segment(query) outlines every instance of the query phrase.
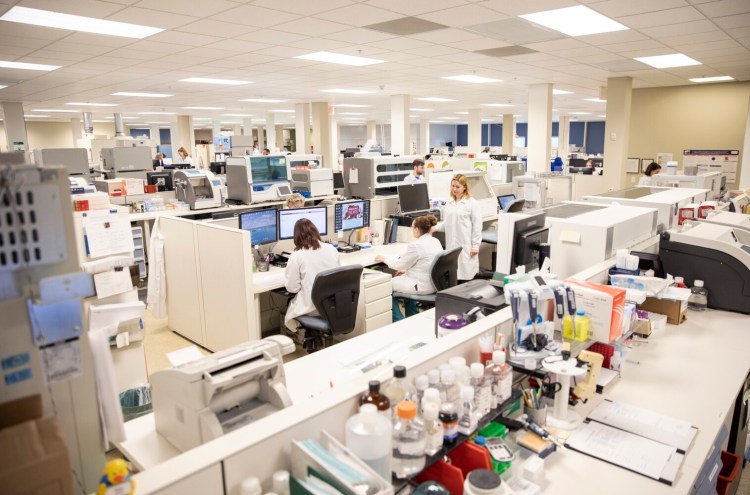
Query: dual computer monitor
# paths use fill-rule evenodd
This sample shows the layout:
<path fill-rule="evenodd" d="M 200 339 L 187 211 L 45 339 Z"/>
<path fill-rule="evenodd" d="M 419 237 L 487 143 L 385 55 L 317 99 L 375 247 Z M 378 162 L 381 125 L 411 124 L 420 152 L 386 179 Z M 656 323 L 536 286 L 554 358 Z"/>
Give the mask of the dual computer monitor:
<path fill-rule="evenodd" d="M 249 231 L 251 235 L 251 242 L 255 245 L 273 243 L 281 240 L 294 239 L 294 227 L 297 221 L 304 218 L 309 219 L 317 228 L 321 236 L 328 235 L 328 215 L 326 206 L 278 210 L 272 209 L 250 211 L 240 214 L 239 219 L 240 229 Z M 353 230 L 369 226 L 370 206 L 370 200 L 360 200 L 334 204 L 334 222 L 336 231 Z"/>

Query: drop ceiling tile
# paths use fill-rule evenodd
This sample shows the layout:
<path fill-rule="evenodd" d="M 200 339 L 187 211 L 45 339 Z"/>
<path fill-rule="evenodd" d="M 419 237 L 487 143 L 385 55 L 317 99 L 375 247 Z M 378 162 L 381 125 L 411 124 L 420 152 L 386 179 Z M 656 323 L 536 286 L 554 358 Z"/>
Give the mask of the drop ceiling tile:
<path fill-rule="evenodd" d="M 134 7 L 173 13 L 200 12 L 202 17 L 207 17 L 228 10 L 237 6 L 237 3 L 225 0 L 213 0 L 209 3 L 202 0 L 144 0 L 136 1 Z"/>
<path fill-rule="evenodd" d="M 72 33 L 72 31 L 60 29 L 41 27 L 18 23 L 5 21 L 0 21 L 0 31 L 3 36 L 18 37 L 37 39 L 41 41 L 45 40 L 49 42 L 61 39 Z"/>
<path fill-rule="evenodd" d="M 459 7 L 465 5 L 464 0 L 411 0 L 407 1 L 399 0 L 370 0 L 365 3 L 366 5 L 398 13 L 409 16 L 414 16 L 454 7 Z"/>
<path fill-rule="evenodd" d="M 156 27 L 166 29 L 174 29 L 189 24 L 198 20 L 199 16 L 191 16 L 162 12 L 155 10 L 130 7 L 118 12 L 108 17 L 107 20 L 138 24 L 143 24 L 145 20 L 148 26 Z"/>
<path fill-rule="evenodd" d="M 43 48 L 54 43 L 49 40 L 38 39 L 25 37 L 21 37 L 6 35 L 4 33 L 0 35 L 0 53 L 5 53 L 5 48 L 7 47 L 22 48 L 31 51 Z"/>
<path fill-rule="evenodd" d="M 430 45 L 423 47 L 407 50 L 404 52 L 414 55 L 418 55 L 426 57 L 439 57 L 445 55 L 463 52 L 460 50 L 456 49 L 449 46 L 441 45 Z"/>
<path fill-rule="evenodd" d="M 738 39 L 750 37 L 750 27 L 746 27 L 742 28 L 733 28 L 727 30 L 728 35 L 736 39 Z"/>
<path fill-rule="evenodd" d="M 302 18 L 298 15 L 279 11 L 252 5 L 243 5 L 210 17 L 214 20 L 228 22 L 235 22 L 239 19 L 248 25 L 260 27 L 271 27 Z"/>
<path fill-rule="evenodd" d="M 573 6 L 575 2 L 568 0 L 534 0 L 533 3 L 529 2 L 510 2 L 506 0 L 491 0 L 482 2 L 481 5 L 511 17 L 515 17 L 519 15 L 532 13 Z"/>
<path fill-rule="evenodd" d="M 89 33 L 75 32 L 64 38 L 63 42 L 83 44 L 92 45 L 96 45 L 102 47 L 108 47 L 115 48 L 124 47 L 134 43 L 136 40 L 131 38 L 127 38 Z"/>
<path fill-rule="evenodd" d="M 516 18 L 471 25 L 465 27 L 467 30 L 481 34 L 488 37 L 498 39 L 514 45 L 521 45 L 559 39 L 564 39 L 566 36 L 560 33 L 537 27 L 533 24 L 522 19 L 517 19 Z"/>
<path fill-rule="evenodd" d="M 643 63 L 630 59 L 619 59 L 621 60 L 603 61 L 593 64 L 605 70 L 612 72 L 627 72 L 643 70 L 645 66 Z"/>
<path fill-rule="evenodd" d="M 664 25 L 657 27 L 652 27 L 642 28 L 641 32 L 652 37 L 652 38 L 659 39 L 663 37 L 683 35 L 687 33 L 701 33 L 715 31 L 721 31 L 714 23 L 706 19 L 688 22 L 676 23 L 672 25 Z"/>
<path fill-rule="evenodd" d="M 395 35 L 376 31 L 370 29 L 357 28 L 330 34 L 324 36 L 324 38 L 336 40 L 351 43 L 366 43 L 388 39 L 396 37 Z"/>
<path fill-rule="evenodd" d="M 287 43 L 286 46 L 305 49 L 310 52 L 321 51 L 332 51 L 338 53 L 344 53 L 343 48 L 347 47 L 347 43 L 330 39 L 318 38 L 310 38 L 308 39 Z M 355 55 L 359 55 L 357 54 L 347 50 L 346 54 Z M 374 54 L 366 54 L 362 53 L 361 56 L 371 56 Z"/>
<path fill-rule="evenodd" d="M 684 7 L 687 1 L 683 0 L 661 0 L 657 1 L 649 0 L 630 0 L 626 1 L 618 0 L 609 0 L 607 1 L 601 1 L 590 5 L 589 7 L 598 12 L 610 18 L 620 18 L 628 16 Z"/>
<path fill-rule="evenodd" d="M 665 10 L 635 15 L 619 17 L 617 21 L 631 28 L 638 29 L 648 28 L 658 26 L 673 26 L 688 22 L 704 20 L 705 18 L 695 7 L 682 7 Z"/>
<path fill-rule="evenodd" d="M 397 37 L 370 43 L 367 45 L 388 50 L 397 51 L 410 49 L 414 49 L 431 45 L 429 43 L 406 37 Z"/>
<path fill-rule="evenodd" d="M 629 29 L 629 30 L 598 34 L 588 35 L 577 37 L 576 38 L 593 46 L 600 46 L 612 44 L 632 42 L 648 39 L 648 37 L 640 32 L 635 30 Z"/>
<path fill-rule="evenodd" d="M 243 24 L 220 21 L 209 19 L 202 19 L 195 22 L 185 25 L 180 26 L 179 31 L 197 34 L 214 34 L 226 38 L 231 38 L 240 36 L 257 30 L 257 28 Z"/>
<path fill-rule="evenodd" d="M 448 28 L 411 35 L 410 37 L 423 41 L 438 44 L 450 44 L 451 46 L 455 43 L 470 40 L 477 40 L 482 39 L 480 35 L 462 29 L 452 28 Z"/>
<path fill-rule="evenodd" d="M 451 43 L 451 46 L 460 49 L 471 52 L 482 50 L 512 46 L 511 44 L 488 38 L 479 38 L 477 39 Z"/>
<path fill-rule="evenodd" d="M 750 4 L 745 0 L 722 0 L 724 1 L 710 3 L 703 5 L 701 5 L 700 10 L 709 17 L 718 17 L 749 13 L 750 13 Z"/>
<path fill-rule="evenodd" d="M 44 58 L 51 60 L 59 60 L 65 62 L 73 62 L 71 61 L 79 62 L 91 58 L 93 54 L 78 52 L 71 52 L 59 51 L 46 48 L 34 52 L 31 56 L 35 57 Z M 3 48 L 2 52 L 5 56 L 6 51 Z M 55 65 L 61 65 L 60 63 Z"/>
<path fill-rule="evenodd" d="M 663 50 L 665 53 L 671 51 L 666 45 L 654 40 L 646 39 L 639 41 L 607 45 L 603 47 L 606 51 L 613 53 L 620 53 L 644 50 Z"/>
<path fill-rule="evenodd" d="M 328 11 L 316 17 L 331 21 L 358 27 L 362 27 L 367 25 L 390 21 L 404 17 L 397 13 L 359 3 L 347 6 Z"/>
<path fill-rule="evenodd" d="M 713 19 L 715 23 L 724 29 L 743 28 L 750 27 L 750 13 L 742 14 L 730 16 L 722 17 L 718 17 Z"/>
<path fill-rule="evenodd" d="M 248 66 L 261 65 L 276 62 L 280 58 L 276 56 L 267 55 L 256 53 L 244 53 L 246 54 L 235 55 L 227 58 L 224 60 L 237 62 L 238 66 Z"/>
<path fill-rule="evenodd" d="M 162 32 L 148 38 L 148 40 L 169 43 L 173 43 L 191 46 L 204 46 L 221 40 L 222 38 L 218 36 L 209 36 L 202 34 L 197 34 L 182 32 L 178 30 Z"/>
<path fill-rule="evenodd" d="M 687 33 L 683 35 L 665 37 L 660 40 L 664 45 L 672 47 L 679 47 L 696 43 L 704 43 L 725 40 L 729 40 L 730 38 L 727 34 L 721 31 L 709 31 L 711 32 L 697 33 Z"/>
<path fill-rule="evenodd" d="M 271 45 L 280 45 L 294 42 L 310 38 L 309 36 L 300 34 L 280 31 L 267 29 L 262 29 L 251 33 L 239 36 L 236 38 L 243 40 L 264 43 Z"/>
<path fill-rule="evenodd" d="M 526 44 L 524 46 L 538 52 L 555 52 L 580 48 L 587 47 L 589 46 L 587 44 L 574 38 L 567 38 L 559 40 Z"/>
<path fill-rule="evenodd" d="M 296 33 L 304 33 L 310 36 L 323 36 L 334 33 L 348 30 L 351 27 L 345 24 L 332 22 L 314 18 L 300 19 L 275 26 L 274 29 L 287 32 Z"/>
<path fill-rule="evenodd" d="M 484 22 L 492 22 L 507 19 L 508 17 L 493 10 L 476 5 L 465 5 L 458 7 L 450 8 L 423 14 L 418 17 L 420 18 L 452 27 L 463 27 L 476 24 L 480 19 Z"/>
<path fill-rule="evenodd" d="M 309 50 L 284 46 L 271 46 L 271 47 L 256 51 L 257 54 L 277 57 L 282 58 L 291 58 L 308 53 L 309 53 Z M 307 64 L 316 62 L 295 59 L 295 62 L 298 62 Z"/>
<path fill-rule="evenodd" d="M 205 46 L 207 49 L 211 49 L 230 52 L 250 52 L 268 48 L 273 45 L 264 43 L 254 42 L 235 39 L 225 39 Z M 214 55 L 222 56 L 214 51 Z"/>

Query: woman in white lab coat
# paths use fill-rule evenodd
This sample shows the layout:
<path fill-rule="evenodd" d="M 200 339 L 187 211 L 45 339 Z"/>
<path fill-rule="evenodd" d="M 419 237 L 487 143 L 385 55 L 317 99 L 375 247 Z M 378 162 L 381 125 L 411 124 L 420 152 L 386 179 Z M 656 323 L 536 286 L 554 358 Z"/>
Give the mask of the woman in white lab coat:
<path fill-rule="evenodd" d="M 481 209 L 478 203 L 471 195 L 466 177 L 462 174 L 455 174 L 451 182 L 451 200 L 445 205 L 443 213 L 443 221 L 438 224 L 437 230 L 445 232 L 445 243 L 448 250 L 458 247 L 462 248 L 458 261 L 458 267 L 457 278 L 461 281 L 472 280 L 479 270 L 479 261 L 478 256 L 482 235 L 482 220 Z"/>
<path fill-rule="evenodd" d="M 640 178 L 638 185 L 641 186 L 657 186 L 656 175 L 658 175 L 661 169 L 661 166 L 655 162 L 649 164 L 644 172 L 644 176 Z"/>
<path fill-rule="evenodd" d="M 185 148 L 181 146 L 178 150 L 178 158 L 176 162 L 174 163 L 178 164 L 187 165 L 192 165 L 192 159 Z"/>
<path fill-rule="evenodd" d="M 409 244 L 405 252 L 400 256 L 387 256 L 379 255 L 374 258 L 376 262 L 385 262 L 389 268 L 397 271 L 397 275 L 392 280 L 393 291 L 414 294 L 432 294 L 436 290 L 432 282 L 430 270 L 434 258 L 444 250 L 438 240 L 432 237 L 431 230 L 438 222 L 434 215 L 425 215 L 414 219 L 412 225 L 412 234 L 415 240 Z M 415 301 L 408 299 L 405 303 L 406 317 L 414 315 L 419 312 Z M 398 299 L 393 298 L 393 321 L 399 321 L 405 317 L 400 309 Z"/>
<path fill-rule="evenodd" d="M 304 218 L 297 221 L 294 228 L 294 242 L 295 248 L 289 258 L 285 271 L 285 289 L 297 295 L 290 302 L 284 319 L 286 327 L 293 332 L 298 332 L 299 325 L 295 318 L 302 315 L 311 314 L 318 314 L 311 298 L 312 287 L 317 274 L 323 271 L 340 266 L 339 254 L 335 248 L 330 244 L 322 242 L 318 229 L 310 220 Z"/>

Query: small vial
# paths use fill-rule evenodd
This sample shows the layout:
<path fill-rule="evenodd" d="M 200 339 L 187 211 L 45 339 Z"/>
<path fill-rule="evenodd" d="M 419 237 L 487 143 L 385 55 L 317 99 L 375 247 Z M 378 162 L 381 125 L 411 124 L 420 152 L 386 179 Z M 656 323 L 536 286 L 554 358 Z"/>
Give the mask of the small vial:
<path fill-rule="evenodd" d="M 460 386 L 464 385 L 468 385 L 469 379 L 470 379 L 468 367 L 467 367 L 465 358 L 461 356 L 454 356 L 449 359 L 449 364 L 451 368 L 455 371 L 456 375 L 456 383 Z"/>
<path fill-rule="evenodd" d="M 423 416 L 426 434 L 426 440 L 425 455 L 434 455 L 442 449 L 444 437 L 443 423 L 438 419 L 439 413 L 439 406 L 434 403 L 426 403 Z"/>
<path fill-rule="evenodd" d="M 505 353 L 501 351 L 493 351 L 493 363 L 497 363 L 499 370 L 499 374 L 496 375 L 496 380 L 494 383 L 493 395 L 495 395 L 497 400 L 498 405 L 511 398 L 512 390 L 513 375 L 512 368 L 505 361 Z"/>
<path fill-rule="evenodd" d="M 471 435 L 476 430 L 477 424 L 477 416 L 476 407 L 474 401 L 474 388 L 470 386 L 461 387 L 461 400 L 462 408 L 458 424 L 458 432 L 467 436 Z"/>
<path fill-rule="evenodd" d="M 688 299 L 688 309 L 695 311 L 705 311 L 707 308 L 707 301 L 708 291 L 704 286 L 704 282 L 701 280 L 695 280 L 694 285 L 691 289 L 691 293 Z"/>
<path fill-rule="evenodd" d="M 257 477 L 252 476 L 242 480 L 240 490 L 240 495 L 262 495 L 262 490 L 260 482 Z"/>

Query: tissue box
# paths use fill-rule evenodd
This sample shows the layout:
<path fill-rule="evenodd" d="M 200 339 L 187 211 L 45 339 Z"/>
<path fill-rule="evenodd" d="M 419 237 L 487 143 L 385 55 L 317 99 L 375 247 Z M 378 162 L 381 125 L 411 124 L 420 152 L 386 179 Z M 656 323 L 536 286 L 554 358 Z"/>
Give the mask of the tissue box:
<path fill-rule="evenodd" d="M 622 335 L 623 318 L 626 293 L 625 289 L 614 287 L 592 282 L 581 281 L 573 279 L 568 279 L 564 281 L 575 291 L 577 309 L 585 311 L 590 319 L 590 340 L 608 343 L 612 342 Z"/>
<path fill-rule="evenodd" d="M 655 313 L 663 314 L 667 316 L 667 323 L 671 324 L 678 325 L 686 320 L 687 302 L 691 290 L 682 288 L 669 287 L 662 293 L 660 298 L 652 297 L 648 297 L 643 303 L 638 306 L 639 309 Z"/>

